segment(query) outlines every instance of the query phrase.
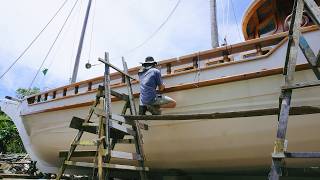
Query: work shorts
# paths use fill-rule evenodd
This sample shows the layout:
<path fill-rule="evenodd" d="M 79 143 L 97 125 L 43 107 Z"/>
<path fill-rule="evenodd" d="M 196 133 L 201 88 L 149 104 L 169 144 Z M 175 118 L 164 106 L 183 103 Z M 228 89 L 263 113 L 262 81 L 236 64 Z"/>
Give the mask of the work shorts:
<path fill-rule="evenodd" d="M 176 100 L 174 100 L 171 98 L 167 96 L 163 95 L 157 95 L 153 102 L 152 102 L 148 105 L 154 105 L 158 106 L 156 105 L 161 105 L 168 104 L 175 101 Z"/>

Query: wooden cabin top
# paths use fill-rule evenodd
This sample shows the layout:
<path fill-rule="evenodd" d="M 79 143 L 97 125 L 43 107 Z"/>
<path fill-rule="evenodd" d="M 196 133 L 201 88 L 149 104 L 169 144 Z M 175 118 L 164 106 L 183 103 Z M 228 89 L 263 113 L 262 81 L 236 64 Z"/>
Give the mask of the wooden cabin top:
<path fill-rule="evenodd" d="M 242 29 L 245 40 L 253 39 L 270 35 L 278 33 L 288 31 L 294 0 L 255 0 L 249 7 L 246 11 L 244 15 L 242 25 Z M 304 15 L 302 25 L 303 27 L 312 25 L 314 24 L 312 20 L 309 16 L 307 12 L 304 12 Z M 318 5 L 320 5 L 320 0 L 315 0 Z"/>

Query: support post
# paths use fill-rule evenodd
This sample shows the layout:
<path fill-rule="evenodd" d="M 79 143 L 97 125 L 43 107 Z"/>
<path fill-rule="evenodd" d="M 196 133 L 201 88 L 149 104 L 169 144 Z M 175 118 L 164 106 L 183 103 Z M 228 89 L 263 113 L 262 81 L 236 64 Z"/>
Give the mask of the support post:
<path fill-rule="evenodd" d="M 111 159 L 109 158 L 108 158 L 111 154 L 110 134 L 110 130 L 109 123 L 111 115 L 111 98 L 110 93 L 111 95 L 110 82 L 110 68 L 108 64 L 106 63 L 105 62 L 104 84 L 104 97 L 105 95 L 104 102 L 104 109 L 106 114 L 105 115 L 105 128 L 104 133 L 105 139 L 105 144 L 107 152 L 107 156 L 105 158 L 106 161 Z M 105 61 L 109 63 L 109 55 L 106 51 L 105 54 L 105 58 L 104 56 Z M 106 171 L 106 178 L 107 178 L 109 174 L 107 170 Z"/>
<path fill-rule="evenodd" d="M 272 156 L 272 163 L 271 170 L 269 174 L 269 180 L 279 180 L 280 176 L 282 176 L 281 165 L 285 157 L 285 142 L 287 126 L 289 117 L 292 92 L 292 89 L 286 89 L 282 91 L 281 98 L 281 107 L 279 116 L 279 120 L 277 134 L 277 138 L 275 142 L 274 149 Z M 297 59 L 299 47 L 299 40 L 301 32 L 300 33 L 301 26 L 300 28 L 303 13 L 304 5 L 304 0 L 295 0 L 294 7 L 293 6 L 294 11 L 292 16 L 292 20 L 290 25 L 288 46 L 284 70 L 284 74 L 285 86 L 290 86 L 294 84 L 294 75 Z"/>
<path fill-rule="evenodd" d="M 142 143 L 143 145 L 142 138 L 142 134 L 140 130 L 140 127 L 138 119 L 137 121 L 136 119 L 133 127 L 137 134 L 135 137 L 136 148 L 136 152 L 140 154 L 141 158 L 141 159 L 139 162 L 140 167 L 144 168 L 143 169 L 144 170 L 139 171 L 140 177 L 141 180 L 147 180 L 147 175 L 146 175 L 144 162 L 145 158 Z M 130 77 L 129 76 L 125 76 L 128 93 L 130 105 L 130 108 L 132 115 L 137 115 L 137 112 L 134 100 L 133 94 Z M 127 64 L 125 61 L 124 57 L 122 57 L 122 61 L 124 70 L 124 72 L 128 74 L 128 69 Z"/>
<path fill-rule="evenodd" d="M 84 20 L 82 29 L 80 39 L 78 46 L 77 54 L 76 57 L 73 72 L 71 80 L 71 83 L 75 83 L 77 78 L 77 75 L 79 67 L 80 60 L 82 49 L 84 38 L 86 30 L 88 20 L 90 12 L 91 4 L 92 4 L 92 0 L 88 0 L 88 3 L 86 11 L 85 18 Z"/>

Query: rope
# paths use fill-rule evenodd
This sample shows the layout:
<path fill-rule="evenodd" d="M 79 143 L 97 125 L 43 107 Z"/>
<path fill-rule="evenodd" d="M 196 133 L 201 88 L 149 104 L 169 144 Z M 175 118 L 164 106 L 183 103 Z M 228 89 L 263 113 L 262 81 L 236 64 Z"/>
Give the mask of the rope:
<path fill-rule="evenodd" d="M 37 71 L 37 72 L 32 81 L 30 85 L 29 84 L 29 88 L 30 90 L 35 80 L 44 64 L 52 50 L 57 40 L 60 36 L 60 35 L 66 24 L 74 9 L 76 5 L 79 0 L 76 0 L 73 6 L 64 22 L 59 31 L 48 51 L 40 66 Z"/>
<path fill-rule="evenodd" d="M 170 13 L 169 14 L 163 23 L 161 23 L 159 27 L 147 38 L 140 44 L 128 51 L 119 56 L 109 58 L 112 59 L 116 59 L 127 55 L 142 47 L 143 46 L 157 34 L 164 26 L 169 20 L 172 16 L 176 10 L 179 5 L 181 1 L 182 0 L 178 0 L 177 2 Z M 104 63 L 100 63 L 96 64 L 91 65 L 93 66 L 96 66 L 101 65 Z"/>
<path fill-rule="evenodd" d="M 40 84 L 45 84 L 43 83 L 46 78 L 51 71 L 50 72 L 51 67 L 55 61 L 55 57 L 56 57 L 58 51 L 60 51 L 61 47 L 61 45 L 62 41 L 57 41 L 56 47 L 58 47 L 54 49 L 51 54 L 52 54 L 51 58 L 50 58 L 51 60 L 46 68 L 47 70 L 48 68 L 48 72 L 45 74 L 40 82 L 42 83 Z M 63 34 L 67 35 L 68 33 L 69 35 L 71 25 L 73 24 L 71 23 L 69 23 L 65 28 L 67 29 L 63 32 L 62 33 L 60 37 L 62 38 Z M 80 15 L 75 16 L 77 15 L 74 12 L 70 18 L 73 18 L 73 21 L 75 18 L 79 19 Z M 46 88 L 45 86 L 44 89 Z M 73 22 L 72 20 L 71 22 Z M 76 22 L 75 20 L 74 22 Z M 75 32 L 74 34 L 76 34 Z"/>
<path fill-rule="evenodd" d="M 125 55 L 129 54 L 143 46 L 157 34 L 164 26 L 169 20 L 172 16 L 176 10 L 179 5 L 181 1 L 182 0 L 178 0 L 174 7 L 167 17 L 163 23 L 161 23 L 159 27 L 147 38 L 140 44 L 130 50 L 125 53 Z"/>
<path fill-rule="evenodd" d="M 58 14 L 60 11 L 65 5 L 68 0 L 65 0 L 49 21 L 36 36 L 22 52 L 7 69 L 0 77 L 0 81 L 10 70 L 23 56 L 30 48 L 40 36 L 45 30 L 53 20 Z"/>

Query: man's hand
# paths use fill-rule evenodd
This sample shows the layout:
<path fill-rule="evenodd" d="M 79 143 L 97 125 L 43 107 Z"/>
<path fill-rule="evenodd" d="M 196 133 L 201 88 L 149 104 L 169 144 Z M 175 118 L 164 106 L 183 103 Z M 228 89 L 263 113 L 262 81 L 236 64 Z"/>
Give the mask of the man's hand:
<path fill-rule="evenodd" d="M 159 86 L 159 91 L 164 91 L 165 87 L 165 85 L 163 84 Z"/>

